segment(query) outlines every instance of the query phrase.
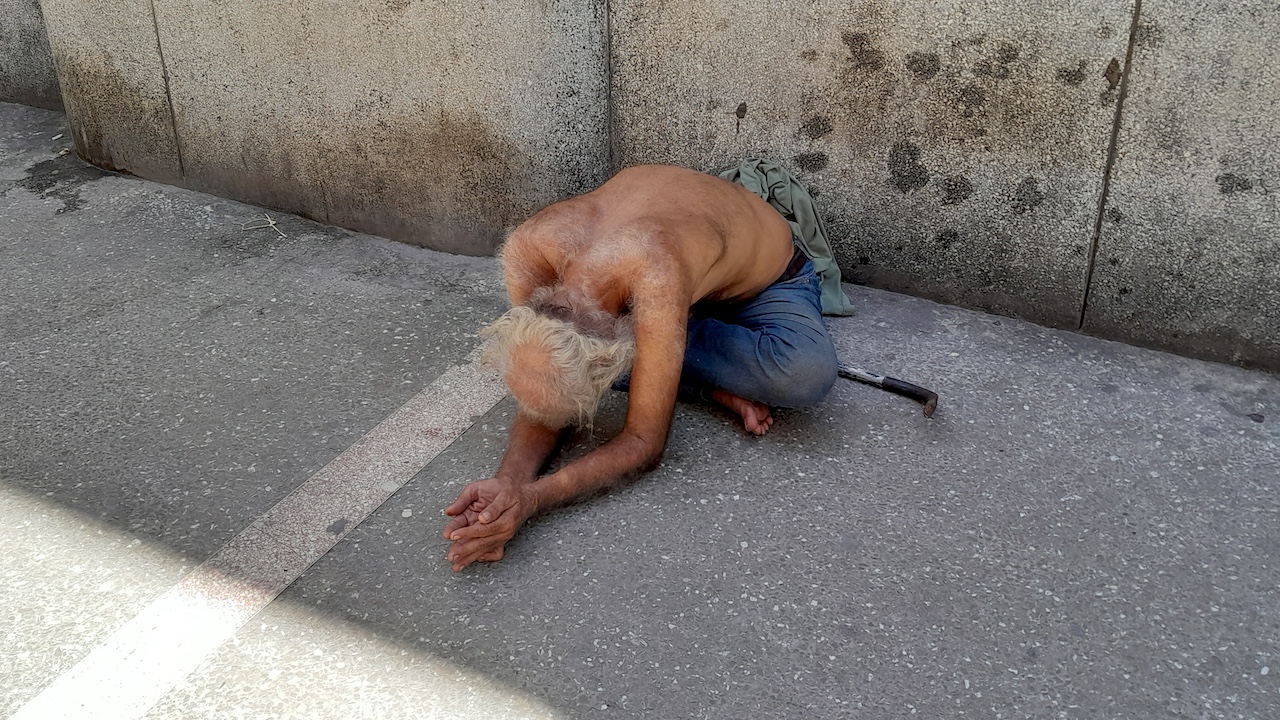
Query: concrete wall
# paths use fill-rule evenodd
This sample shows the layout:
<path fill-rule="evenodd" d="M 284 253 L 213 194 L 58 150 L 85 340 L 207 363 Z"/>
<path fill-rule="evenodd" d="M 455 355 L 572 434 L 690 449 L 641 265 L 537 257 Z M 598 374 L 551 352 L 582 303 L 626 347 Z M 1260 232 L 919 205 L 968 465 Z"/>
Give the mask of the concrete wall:
<path fill-rule="evenodd" d="M 89 162 L 111 169 L 125 171 L 163 182 L 182 183 L 182 175 L 160 50 L 149 0 L 58 0 L 42 4 L 64 101 L 78 153 Z"/>
<path fill-rule="evenodd" d="M 53 109 L 62 109 L 62 102 L 45 27 L 38 0 L 0 0 L 0 101 L 18 103 Z"/>
<path fill-rule="evenodd" d="M 1280 88 L 1276 78 L 1280 7 L 1255 0 L 1206 8 L 1190 3 L 1091 0 L 1036 5 L 1005 0 L 738 2 L 631 0 L 452 3 L 394 0 L 311 3 L 166 0 L 43 0 L 49 33 L 79 151 L 94 163 L 298 213 L 337 224 L 454 252 L 490 253 L 506 229 L 546 202 L 589 189 L 626 164 L 663 161 L 708 170 L 745 156 L 773 157 L 792 166 L 819 196 L 845 276 L 855 281 L 1199 356 L 1280 369 L 1280 218 L 1274 193 Z"/>
<path fill-rule="evenodd" d="M 818 0 L 802 3 L 612 0 L 612 147 L 615 166 L 664 161 L 711 169 L 740 156 L 761 155 L 789 162 L 819 194 L 846 277 L 855 281 L 1202 357 L 1280 369 L 1280 223 L 1275 190 L 1280 144 L 1280 6 L 1258 0 L 1208 7 L 1192 2 L 1150 2 L 1099 0 L 1045 5 L 996 0 L 944 0 L 926 3 Z"/>
<path fill-rule="evenodd" d="M 1084 329 L 1090 332 L 1215 359 L 1280 370 L 1280 67 L 1280 4 L 1256 0 L 1216 5 L 1145 1 L 1136 37 L 1133 65 Z"/>
<path fill-rule="evenodd" d="M 616 159 L 622 164 L 655 160 L 709 168 L 743 155 L 763 155 L 789 162 L 819 194 L 842 267 L 851 280 L 1015 315 L 1057 327 L 1077 326 L 1117 97 L 1104 73 L 1113 58 L 1125 59 L 1132 5 L 1108 0 L 1064 3 L 1056 10 L 1004 0 L 953 0 L 927 3 L 849 2 L 826 0 L 797 4 L 615 0 L 613 85 Z"/>
<path fill-rule="evenodd" d="M 51 37 L 68 101 L 68 110 L 81 154 L 96 163 L 312 217 L 319 220 L 453 252 L 492 253 L 505 228 L 550 201 L 586 190 L 604 180 L 607 172 L 605 18 L 603 4 L 551 1 L 535 3 L 439 3 L 408 0 L 302 3 L 271 0 L 221 3 L 157 0 L 99 0 L 45 0 Z"/>

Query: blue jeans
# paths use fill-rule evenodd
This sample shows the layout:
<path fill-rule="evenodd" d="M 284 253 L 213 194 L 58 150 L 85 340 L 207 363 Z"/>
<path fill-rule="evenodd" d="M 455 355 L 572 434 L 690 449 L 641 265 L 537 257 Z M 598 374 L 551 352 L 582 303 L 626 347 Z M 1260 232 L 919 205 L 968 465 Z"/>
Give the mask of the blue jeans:
<path fill-rule="evenodd" d="M 837 356 L 821 313 L 819 279 L 810 262 L 806 262 L 796 276 L 776 282 L 756 297 L 743 303 L 700 303 L 691 309 L 681 385 L 682 394 L 709 400 L 711 389 L 719 388 L 744 398 L 777 407 L 802 407 L 818 404 L 837 380 Z"/>

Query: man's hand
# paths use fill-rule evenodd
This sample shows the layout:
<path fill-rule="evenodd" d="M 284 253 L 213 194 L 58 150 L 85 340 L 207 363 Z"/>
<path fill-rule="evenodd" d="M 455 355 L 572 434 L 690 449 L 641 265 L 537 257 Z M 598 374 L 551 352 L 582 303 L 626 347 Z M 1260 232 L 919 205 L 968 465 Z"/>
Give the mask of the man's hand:
<path fill-rule="evenodd" d="M 494 562 L 502 559 L 505 544 L 537 509 L 531 485 L 495 477 L 469 484 L 460 494 L 456 501 L 445 510 L 446 515 L 452 517 L 443 532 L 444 539 L 453 541 L 447 555 L 454 572 L 459 571 L 474 562 Z"/>

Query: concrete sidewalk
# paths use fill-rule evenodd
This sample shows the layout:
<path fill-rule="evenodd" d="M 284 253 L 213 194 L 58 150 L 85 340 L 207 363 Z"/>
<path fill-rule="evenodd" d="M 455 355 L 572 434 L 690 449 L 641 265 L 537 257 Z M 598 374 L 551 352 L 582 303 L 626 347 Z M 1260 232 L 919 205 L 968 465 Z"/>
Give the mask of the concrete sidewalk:
<path fill-rule="evenodd" d="M 93 169 L 71 155 L 60 114 L 0 104 L 0 602 L 6 622 L 0 650 L 0 715 L 169 718 L 449 718 L 454 717 L 811 718 L 1266 718 L 1280 716 L 1280 379 L 850 285 L 859 315 L 831 323 L 847 361 L 929 385 L 943 396 L 938 416 L 927 421 L 910 402 L 845 381 L 815 410 L 782 412 L 769 436 L 749 437 L 713 408 L 679 406 L 665 462 L 654 473 L 605 497 L 538 518 L 514 540 L 503 563 L 449 573 L 439 513 L 465 483 L 493 472 L 513 407 L 471 363 L 476 330 L 506 306 L 495 261 L 448 256 L 273 213 L 279 230 L 264 226 L 262 209 Z M 160 648 L 181 645 L 191 670 L 162 656 L 157 674 L 118 675 Z M 577 438 L 577 454 L 620 426 L 625 398 L 613 396 L 595 437 Z M 178 596 L 195 599 L 151 633 L 138 622 Z M 183 640 L 206 631 L 203 616 L 226 623 L 227 639 Z"/>

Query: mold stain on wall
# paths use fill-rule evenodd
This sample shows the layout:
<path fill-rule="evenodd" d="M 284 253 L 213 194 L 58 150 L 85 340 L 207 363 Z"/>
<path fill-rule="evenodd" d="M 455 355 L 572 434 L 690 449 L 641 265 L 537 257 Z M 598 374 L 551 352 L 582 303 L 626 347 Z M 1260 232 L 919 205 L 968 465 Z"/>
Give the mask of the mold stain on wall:
<path fill-rule="evenodd" d="M 210 151 L 188 163 L 189 175 L 199 187 L 246 198 L 324 222 L 459 254 L 490 255 L 500 243 L 506 229 L 531 212 L 532 189 L 523 152 L 478 114 L 454 114 L 423 106 L 420 116 L 392 115 L 371 121 L 352 118 L 345 122 L 325 123 L 318 134 L 285 127 L 282 121 L 256 122 L 253 136 L 217 134 L 217 127 L 194 127 L 189 131 Z M 281 145 L 278 138 L 292 138 Z"/>
<path fill-rule="evenodd" d="M 1090 58 L 1076 58 L 1071 65 L 1047 66 L 1037 31 L 1010 27 L 1006 37 L 994 37 L 986 33 L 939 40 L 936 45 L 911 48 L 893 47 L 880 39 L 892 29 L 875 23 L 893 21 L 870 14 L 868 24 L 831 31 L 831 52 L 819 55 L 827 66 L 809 96 L 819 101 L 830 131 L 860 151 L 882 143 L 890 145 L 905 132 L 918 136 L 920 147 L 952 147 L 967 152 L 1003 152 L 1022 157 L 1050 156 L 1070 162 L 1077 156 L 1092 163 L 1093 148 L 1081 142 L 1092 106 L 1087 97 L 1114 84 L 1110 73 L 1096 75 Z M 799 129 L 811 137 L 808 121 Z"/>
<path fill-rule="evenodd" d="M 128 76 L 108 55 L 80 52 L 63 52 L 58 59 L 61 81 L 65 89 L 68 115 L 77 152 L 85 160 L 105 169 L 134 173 L 164 182 L 176 182 L 180 179 L 172 121 L 167 101 L 162 91 L 147 92 L 145 80 Z"/>

